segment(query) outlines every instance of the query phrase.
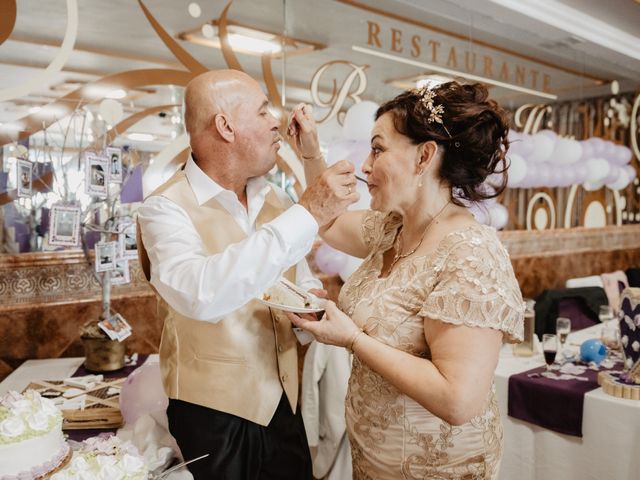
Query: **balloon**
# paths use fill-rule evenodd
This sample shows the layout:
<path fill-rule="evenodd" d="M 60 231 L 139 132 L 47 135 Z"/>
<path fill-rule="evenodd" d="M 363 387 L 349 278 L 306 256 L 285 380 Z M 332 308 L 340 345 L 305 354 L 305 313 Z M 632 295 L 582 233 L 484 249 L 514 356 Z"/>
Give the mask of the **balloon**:
<path fill-rule="evenodd" d="M 607 354 L 607 349 L 601 341 L 597 339 L 590 339 L 583 342 L 580 347 L 580 356 L 584 362 L 593 362 L 597 364 L 600 364 Z"/>
<path fill-rule="evenodd" d="M 168 405 L 168 399 L 163 388 L 159 363 L 141 365 L 129 375 L 121 388 L 119 403 L 121 412 L 124 419 L 127 424 L 132 424 L 144 414 L 150 414 L 160 411 L 164 412 Z"/>
<path fill-rule="evenodd" d="M 473 202 L 468 208 L 473 215 L 477 222 L 486 225 L 490 224 L 489 212 L 487 207 L 481 202 Z"/>
<path fill-rule="evenodd" d="M 361 167 L 364 162 L 367 158 L 371 150 L 370 143 L 369 141 L 359 141 L 353 143 L 350 151 L 346 158 L 349 161 L 354 165 L 356 170 L 356 174 L 362 173 Z"/>
<path fill-rule="evenodd" d="M 621 145 L 617 145 L 616 150 L 614 156 L 615 164 L 619 165 L 623 165 L 627 164 L 631 161 L 632 157 L 632 151 L 628 147 Z"/>
<path fill-rule="evenodd" d="M 632 181 L 636 178 L 638 173 L 635 168 L 631 165 L 626 165 L 623 167 L 627 173 L 628 177 L 629 177 L 630 181 Z"/>
<path fill-rule="evenodd" d="M 370 101 L 362 101 L 351 106 L 346 113 L 343 124 L 343 134 L 346 139 L 353 140 L 370 141 L 371 131 L 375 122 L 375 114 L 380 105 Z"/>
<path fill-rule="evenodd" d="M 527 175 L 527 165 L 523 157 L 517 154 L 508 154 L 509 166 L 508 170 L 507 185 L 512 188 L 517 186 Z"/>
<path fill-rule="evenodd" d="M 544 187 L 548 186 L 551 181 L 551 173 L 552 171 L 549 164 L 545 163 L 537 165 L 537 178 L 538 182 L 537 182 L 536 186 Z"/>
<path fill-rule="evenodd" d="M 342 140 L 334 143 L 329 146 L 327 157 L 327 163 L 329 166 L 341 160 L 347 159 L 351 152 L 355 143 L 354 141 L 348 140 Z"/>
<path fill-rule="evenodd" d="M 99 106 L 99 112 L 105 122 L 110 125 L 113 126 L 120 122 L 123 117 L 123 108 L 121 103 L 114 99 L 109 99 L 107 98 L 102 101 Z"/>
<path fill-rule="evenodd" d="M 582 148 L 578 142 L 574 140 L 563 138 L 558 138 L 556 144 L 555 148 L 550 158 L 555 162 L 561 164 L 572 164 L 578 161 L 582 154 Z"/>
<path fill-rule="evenodd" d="M 600 181 L 596 182 L 591 182 L 587 180 L 583 184 L 583 188 L 588 191 L 594 191 L 598 190 L 602 188 L 604 184 Z"/>
<path fill-rule="evenodd" d="M 543 134 L 537 134 L 533 136 L 534 148 L 530 154 L 528 158 L 528 162 L 543 162 L 549 160 L 553 152 L 555 146 L 555 142 L 549 135 Z"/>
<path fill-rule="evenodd" d="M 594 158 L 587 161 L 587 170 L 588 168 L 587 182 L 594 184 L 599 182 L 603 182 L 604 178 L 608 175 L 610 169 L 610 165 L 605 159 L 601 158 Z"/>
<path fill-rule="evenodd" d="M 610 165 L 610 169 L 608 175 L 602 180 L 607 186 L 612 183 L 616 181 L 619 177 L 623 169 L 615 165 Z M 626 175 L 625 173 L 625 177 L 626 179 Z"/>
<path fill-rule="evenodd" d="M 620 190 L 624 189 L 628 186 L 632 179 L 628 178 L 628 172 L 624 169 L 618 167 L 612 166 L 612 168 L 616 168 L 618 175 L 614 181 L 607 183 L 607 187 L 613 190 Z"/>
<path fill-rule="evenodd" d="M 508 211 L 504 205 L 497 203 L 490 206 L 489 211 L 490 225 L 499 230 L 503 228 L 507 225 L 509 216 Z"/>
<path fill-rule="evenodd" d="M 584 183 L 588 175 L 588 169 L 585 163 L 579 162 L 575 167 L 575 172 L 576 182 L 574 183 L 579 184 Z"/>
<path fill-rule="evenodd" d="M 594 149 L 592 144 L 589 139 L 580 142 L 582 150 L 581 160 L 584 161 L 594 157 Z"/>
<path fill-rule="evenodd" d="M 349 277 L 356 271 L 363 261 L 363 259 L 347 255 L 347 260 L 345 266 L 341 270 L 339 274 L 341 279 L 346 282 Z"/>
<path fill-rule="evenodd" d="M 330 275 L 335 275 L 343 268 L 347 260 L 347 255 L 331 247 L 327 243 L 322 243 L 318 248 L 315 255 L 316 266 L 324 273 Z"/>
<path fill-rule="evenodd" d="M 606 147 L 606 142 L 602 139 L 598 137 L 593 137 L 589 139 L 592 147 L 593 154 L 594 158 L 596 156 L 601 156 L 601 155 L 604 151 Z"/>

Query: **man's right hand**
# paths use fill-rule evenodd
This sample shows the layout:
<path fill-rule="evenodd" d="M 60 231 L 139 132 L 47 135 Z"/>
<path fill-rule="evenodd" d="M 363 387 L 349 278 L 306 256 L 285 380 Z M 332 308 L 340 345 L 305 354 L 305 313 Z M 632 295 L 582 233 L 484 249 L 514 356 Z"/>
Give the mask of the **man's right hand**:
<path fill-rule="evenodd" d="M 360 196 L 356 189 L 356 179 L 354 175 L 355 167 L 346 160 L 342 160 L 328 168 L 322 173 L 316 182 L 308 186 L 300 199 L 299 204 L 306 208 L 316 220 L 321 228 L 330 223 L 346 210 L 348 206 L 358 201 Z"/>

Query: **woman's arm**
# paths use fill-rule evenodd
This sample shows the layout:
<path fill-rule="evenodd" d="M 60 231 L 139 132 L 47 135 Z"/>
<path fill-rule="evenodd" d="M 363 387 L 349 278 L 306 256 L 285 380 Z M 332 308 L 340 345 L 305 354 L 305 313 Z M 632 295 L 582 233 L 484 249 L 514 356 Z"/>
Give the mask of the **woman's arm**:
<path fill-rule="evenodd" d="M 449 324 L 438 320 L 424 319 L 425 336 L 431 350 L 432 360 L 423 359 L 385 344 L 359 331 L 351 319 L 329 301 L 326 310 L 327 315 L 320 321 L 308 320 L 289 313 L 293 323 L 309 331 L 321 342 L 352 348 L 359 359 L 400 391 L 412 398 L 433 414 L 453 425 L 462 425 L 480 413 L 485 404 L 490 389 L 502 342 L 502 332 L 493 329 Z"/>

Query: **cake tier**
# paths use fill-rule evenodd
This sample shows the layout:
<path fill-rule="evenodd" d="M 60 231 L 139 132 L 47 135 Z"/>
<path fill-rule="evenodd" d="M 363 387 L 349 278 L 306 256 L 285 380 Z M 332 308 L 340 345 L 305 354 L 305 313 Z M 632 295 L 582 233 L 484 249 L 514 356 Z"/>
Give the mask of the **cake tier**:
<path fill-rule="evenodd" d="M 27 478 L 38 478 L 56 469 L 66 458 L 69 452 L 69 447 L 64 438 L 62 431 L 58 426 L 44 435 L 9 444 L 0 444 L 0 458 L 2 458 L 2 468 L 0 472 L 0 480 L 21 480 Z"/>

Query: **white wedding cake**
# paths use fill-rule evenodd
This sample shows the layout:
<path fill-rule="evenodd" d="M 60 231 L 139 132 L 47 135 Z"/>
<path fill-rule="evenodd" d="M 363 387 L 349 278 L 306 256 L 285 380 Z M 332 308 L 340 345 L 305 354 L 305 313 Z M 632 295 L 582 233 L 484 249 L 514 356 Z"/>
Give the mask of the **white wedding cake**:
<path fill-rule="evenodd" d="M 29 390 L 23 394 L 15 392 L 9 392 L 0 399 L 0 480 L 12 480 L 33 479 L 42 477 L 58 468 L 67 458 L 69 449 L 62 432 L 62 414 L 52 401 L 42 397 L 35 390 Z"/>
<path fill-rule="evenodd" d="M 146 480 L 149 476 L 148 466 L 134 445 L 129 442 L 124 442 L 114 435 L 104 437 L 100 436 L 90 438 L 84 441 L 78 449 L 74 448 L 73 455 L 69 463 L 62 469 L 51 476 L 51 480 L 71 480 L 84 479 L 107 480 Z"/>

